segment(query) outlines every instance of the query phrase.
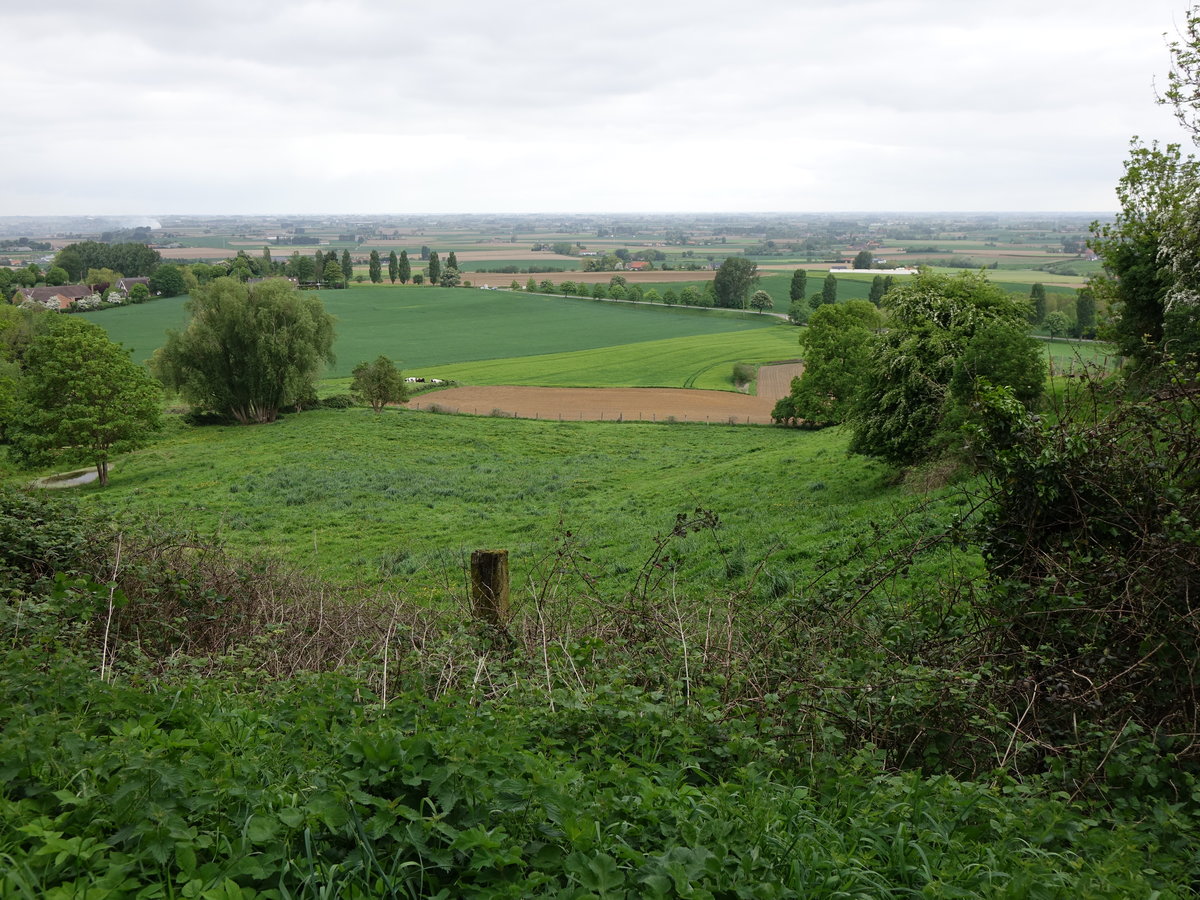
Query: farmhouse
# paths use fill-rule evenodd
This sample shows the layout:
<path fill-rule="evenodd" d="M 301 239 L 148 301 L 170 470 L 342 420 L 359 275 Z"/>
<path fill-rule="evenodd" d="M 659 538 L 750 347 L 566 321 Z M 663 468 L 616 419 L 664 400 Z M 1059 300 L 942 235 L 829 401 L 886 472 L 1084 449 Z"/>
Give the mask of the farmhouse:
<path fill-rule="evenodd" d="M 144 284 L 149 290 L 149 283 L 150 279 L 147 277 L 125 277 L 120 279 L 113 285 L 114 289 L 127 297 L 131 288 L 136 284 Z"/>
<path fill-rule="evenodd" d="M 89 285 L 78 285 L 48 286 L 18 289 L 13 298 L 13 303 L 20 304 L 30 303 L 39 305 L 49 309 L 64 310 L 70 308 L 72 304 L 80 300 L 96 296 L 96 292 Z"/>

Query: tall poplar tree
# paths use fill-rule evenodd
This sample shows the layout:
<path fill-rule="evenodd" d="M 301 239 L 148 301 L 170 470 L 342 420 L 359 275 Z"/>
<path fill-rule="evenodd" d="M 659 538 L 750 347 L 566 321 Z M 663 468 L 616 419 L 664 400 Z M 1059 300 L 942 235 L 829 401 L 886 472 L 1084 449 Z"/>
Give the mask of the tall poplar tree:
<path fill-rule="evenodd" d="M 824 279 L 821 296 L 823 304 L 832 304 L 837 302 L 837 291 L 838 287 L 836 278 L 831 271 Z"/>
<path fill-rule="evenodd" d="M 411 277 L 411 266 L 406 249 L 402 250 L 399 255 L 398 264 L 398 278 L 402 284 L 407 284 Z"/>
<path fill-rule="evenodd" d="M 440 279 L 441 271 L 441 264 L 438 255 L 436 251 L 431 251 L 428 262 L 428 279 L 431 284 L 437 285 Z"/>
<path fill-rule="evenodd" d="M 341 267 L 345 279 L 348 283 L 353 277 L 353 266 L 348 249 L 343 249 L 341 257 Z"/>
<path fill-rule="evenodd" d="M 378 251 L 373 249 L 370 253 L 369 262 L 369 278 L 372 283 L 382 283 L 382 273 L 381 260 Z"/>
<path fill-rule="evenodd" d="M 393 249 L 389 254 L 388 263 L 388 274 L 390 283 L 394 284 L 396 282 L 398 275 L 398 258 L 396 253 Z"/>
<path fill-rule="evenodd" d="M 1030 297 L 1031 302 L 1030 321 L 1034 324 L 1040 324 L 1045 320 L 1047 312 L 1047 305 L 1045 289 L 1043 284 L 1036 283 L 1031 286 Z"/>
<path fill-rule="evenodd" d="M 807 272 L 802 269 L 796 269 L 793 274 L 790 285 L 789 292 L 789 298 L 792 302 L 804 299 L 806 291 Z"/>

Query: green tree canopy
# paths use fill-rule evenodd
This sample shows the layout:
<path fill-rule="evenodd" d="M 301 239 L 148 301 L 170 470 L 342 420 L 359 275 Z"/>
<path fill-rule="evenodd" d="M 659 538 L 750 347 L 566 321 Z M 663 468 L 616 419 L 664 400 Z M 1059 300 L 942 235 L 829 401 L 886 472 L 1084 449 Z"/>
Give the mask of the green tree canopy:
<path fill-rule="evenodd" d="M 371 283 L 382 283 L 382 266 L 380 256 L 378 250 L 373 249 L 370 251 L 368 271 Z"/>
<path fill-rule="evenodd" d="M 1047 300 L 1044 285 L 1040 283 L 1035 283 L 1031 286 L 1030 295 L 1030 321 L 1034 324 L 1040 324 L 1045 320 L 1047 312 Z"/>
<path fill-rule="evenodd" d="M 802 377 L 794 381 L 790 397 L 791 415 L 778 418 L 796 417 L 815 424 L 832 424 L 844 421 L 856 399 L 868 356 L 881 322 L 879 310 L 867 300 L 852 300 L 842 304 L 823 304 L 812 313 L 808 328 L 803 331 L 800 339 L 805 367 Z"/>
<path fill-rule="evenodd" d="M 67 270 L 72 280 L 80 279 L 88 269 L 107 268 L 122 272 L 129 277 L 151 276 L 161 262 L 160 254 L 143 243 L 132 242 L 111 244 L 94 241 L 85 241 L 69 245 L 57 253 L 53 263 Z"/>
<path fill-rule="evenodd" d="M 412 274 L 410 261 L 406 250 L 401 250 L 398 261 L 398 278 L 402 284 L 407 284 L 411 278 Z"/>
<path fill-rule="evenodd" d="M 1094 336 L 1096 321 L 1096 306 L 1094 297 L 1089 289 L 1083 288 L 1077 291 L 1075 303 L 1076 319 L 1076 326 L 1079 336 L 1089 338 Z"/>
<path fill-rule="evenodd" d="M 351 391 L 353 395 L 369 404 L 376 413 L 381 412 L 384 406 L 390 403 L 399 403 L 407 399 L 407 392 L 401 372 L 391 359 L 381 354 L 374 362 L 360 362 L 352 371 Z"/>
<path fill-rule="evenodd" d="M 159 425 L 160 388 L 143 368 L 130 361 L 129 352 L 110 340 L 102 328 L 78 317 L 52 317 L 45 331 L 30 343 L 20 381 L 12 431 L 12 455 L 24 462 L 37 465 L 85 459 L 95 465 L 101 486 L 107 485 L 109 464 L 113 454 L 143 447 Z"/>
<path fill-rule="evenodd" d="M 169 332 L 166 343 L 152 358 L 152 370 L 167 386 L 177 390 L 193 406 L 227 415 L 244 424 L 274 421 L 280 409 L 298 402 L 315 392 L 315 379 L 323 364 L 333 362 L 333 321 L 315 294 L 298 292 L 289 282 L 277 278 L 249 286 L 224 277 L 196 290 L 186 306 L 192 318 L 183 332 Z"/>
<path fill-rule="evenodd" d="M 1013 343 L 995 366 L 981 353 L 969 374 L 971 383 L 984 379 L 996 386 L 1025 387 L 1018 399 L 1031 405 L 1039 398 L 1044 377 L 1035 343 L 1027 334 L 1027 303 L 1006 293 L 979 273 L 965 272 L 952 276 L 924 272 L 889 291 L 884 306 L 890 310 L 887 330 L 874 343 L 850 419 L 853 429 L 851 450 L 902 465 L 915 463 L 934 453 L 945 437 L 942 429 L 955 402 L 949 385 L 973 341 L 982 332 L 998 328 L 993 340 Z M 969 395 L 971 384 L 961 386 L 959 396 Z"/>
<path fill-rule="evenodd" d="M 170 297 L 182 295 L 187 292 L 187 284 L 182 272 L 178 266 L 173 264 L 166 264 L 158 267 L 150 277 L 149 287 L 155 294 L 165 297 Z"/>
<path fill-rule="evenodd" d="M 853 268 L 858 269 L 872 269 L 874 264 L 873 255 L 869 250 L 861 250 L 856 255 L 853 262 Z"/>
<path fill-rule="evenodd" d="M 773 300 L 769 293 L 763 290 L 758 290 L 751 296 L 750 303 L 750 308 L 757 310 L 760 314 L 766 310 L 773 308 Z"/>
<path fill-rule="evenodd" d="M 285 268 L 285 274 L 302 282 L 310 282 L 316 279 L 316 269 L 312 258 L 294 251 Z"/>
<path fill-rule="evenodd" d="M 869 292 L 868 299 L 877 306 L 881 305 L 885 290 L 885 284 L 883 275 L 877 275 L 873 277 Z"/>
<path fill-rule="evenodd" d="M 335 286 L 344 284 L 346 280 L 343 268 L 337 259 L 331 255 L 325 264 L 322 281 L 326 284 Z"/>
<path fill-rule="evenodd" d="M 745 309 L 750 292 L 758 278 L 756 264 L 745 257 L 728 257 L 720 266 L 713 280 L 714 302 L 716 306 L 726 308 Z"/>
<path fill-rule="evenodd" d="M 793 303 L 805 299 L 807 290 L 807 274 L 805 270 L 801 269 L 796 269 L 793 273 L 789 287 L 789 298 Z"/>
<path fill-rule="evenodd" d="M 1069 328 L 1070 324 L 1069 320 L 1065 314 L 1060 311 L 1055 311 L 1047 315 L 1044 323 L 1052 340 L 1059 335 L 1066 333 Z"/>
<path fill-rule="evenodd" d="M 832 304 L 837 302 L 837 293 L 838 287 L 836 278 L 832 272 L 828 272 L 824 280 L 822 286 L 821 299 L 823 304 Z"/>
<path fill-rule="evenodd" d="M 441 274 L 441 265 L 439 257 L 436 251 L 432 251 L 429 255 L 427 267 L 427 271 L 429 282 L 435 285 L 439 283 Z"/>
<path fill-rule="evenodd" d="M 343 249 L 341 256 L 341 266 L 345 280 L 348 282 L 353 278 L 353 266 L 350 254 L 348 249 Z"/>
<path fill-rule="evenodd" d="M 399 272 L 399 261 L 395 249 L 389 252 L 388 263 L 388 272 L 389 282 L 393 284 L 396 282 Z"/>
<path fill-rule="evenodd" d="M 47 285 L 56 286 L 60 286 L 68 283 L 70 277 L 65 269 L 59 266 L 51 266 L 45 274 L 44 279 Z"/>

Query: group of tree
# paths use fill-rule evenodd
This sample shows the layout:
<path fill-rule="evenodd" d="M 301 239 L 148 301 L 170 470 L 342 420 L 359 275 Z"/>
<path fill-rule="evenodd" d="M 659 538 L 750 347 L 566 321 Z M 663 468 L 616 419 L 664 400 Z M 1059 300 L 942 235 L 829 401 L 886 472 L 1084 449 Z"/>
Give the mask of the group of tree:
<path fill-rule="evenodd" d="M 316 295 L 298 291 L 292 283 L 279 277 L 251 284 L 223 275 L 196 287 L 186 305 L 190 318 L 185 330 L 169 332 L 164 346 L 154 353 L 148 368 L 132 363 L 129 351 L 110 341 L 103 329 L 84 319 L 12 306 L 0 307 L 0 438 L 17 464 L 44 465 L 86 461 L 95 465 L 101 485 L 106 484 L 112 455 L 145 446 L 160 424 L 161 384 L 176 392 L 197 411 L 247 424 L 273 422 L 282 410 L 316 403 L 315 380 L 324 364 L 333 362 L 333 322 Z M 405 384 L 395 363 L 382 355 L 374 361 L 355 366 L 351 393 L 377 411 L 406 398 Z"/>
<path fill-rule="evenodd" d="M 848 423 L 851 429 L 851 450 L 900 465 L 916 464 L 950 445 L 971 414 L 973 398 L 981 385 L 1005 387 L 1022 405 L 1033 406 L 1042 394 L 1045 372 L 1039 347 L 1029 334 L 1027 304 L 975 272 L 949 276 L 923 271 L 908 282 L 894 286 L 885 296 L 883 313 L 870 301 L 818 304 L 803 335 L 805 371 L 793 384 L 791 393 L 777 404 L 774 415 L 777 421 L 800 421 L 812 425 Z"/>
<path fill-rule="evenodd" d="M 752 289 L 758 282 L 757 264 L 744 257 L 728 257 L 719 267 L 713 280 L 714 305 L 721 308 L 746 309 Z"/>
<path fill-rule="evenodd" d="M 89 269 L 108 269 L 122 273 L 125 277 L 138 277 L 151 276 L 162 261 L 159 252 L 142 243 L 103 243 L 95 241 L 85 241 L 65 246 L 55 256 L 53 265 L 65 271 L 71 282 L 79 282 Z"/>
<path fill-rule="evenodd" d="M 853 300 L 840 304 L 819 305 L 812 314 L 800 340 L 805 366 L 804 376 L 793 379 L 790 394 L 777 402 L 771 416 L 778 422 L 801 422 L 811 425 L 838 423 L 846 419 L 863 377 L 869 350 L 881 323 L 880 311 L 868 301 Z"/>
<path fill-rule="evenodd" d="M 628 283 L 623 275 L 614 275 L 607 284 L 600 282 L 594 283 L 566 281 L 557 284 L 547 278 L 539 282 L 530 277 L 524 285 L 514 280 L 510 286 L 510 290 L 547 294 L 558 294 L 598 300 L 623 300 L 637 302 L 662 303 L 669 306 L 679 305 L 704 308 L 711 308 L 716 305 L 713 281 L 705 282 L 703 286 L 685 285 L 677 291 L 673 288 L 666 288 L 661 294 L 654 288 L 647 290 L 640 285 Z M 750 307 L 761 312 L 773 308 L 773 299 L 764 291 L 759 291 L 764 297 L 751 298 Z"/>

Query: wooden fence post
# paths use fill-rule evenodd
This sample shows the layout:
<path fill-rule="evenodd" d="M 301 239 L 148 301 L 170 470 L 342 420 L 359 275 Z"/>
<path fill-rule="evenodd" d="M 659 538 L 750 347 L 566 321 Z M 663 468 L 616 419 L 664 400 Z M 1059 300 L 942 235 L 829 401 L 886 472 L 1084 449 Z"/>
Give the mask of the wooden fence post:
<path fill-rule="evenodd" d="M 502 627 L 507 623 L 509 611 L 509 567 L 507 550 L 474 550 L 471 557 L 471 585 L 474 614 L 477 618 L 493 626 Z"/>

